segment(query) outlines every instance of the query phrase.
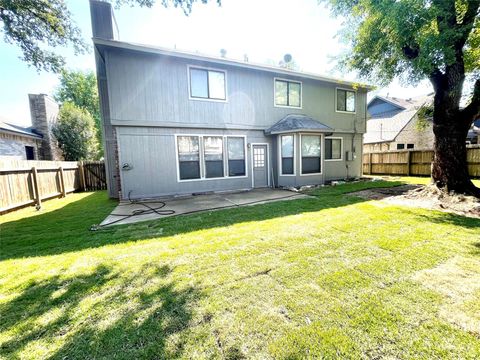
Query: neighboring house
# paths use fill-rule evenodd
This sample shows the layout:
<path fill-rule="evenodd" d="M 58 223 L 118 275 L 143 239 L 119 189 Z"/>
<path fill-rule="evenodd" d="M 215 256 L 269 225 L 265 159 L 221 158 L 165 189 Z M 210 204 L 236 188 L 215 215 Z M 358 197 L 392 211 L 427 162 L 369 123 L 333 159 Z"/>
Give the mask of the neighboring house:
<path fill-rule="evenodd" d="M 423 117 L 419 120 L 418 112 L 422 107 L 431 105 L 432 101 L 432 94 L 428 95 L 407 99 L 377 96 L 370 100 L 367 106 L 369 117 L 367 121 L 367 132 L 364 134 L 363 147 L 364 152 L 370 152 L 409 149 L 429 149 L 433 148 L 434 135 L 431 118 Z"/>
<path fill-rule="evenodd" d="M 0 159 L 15 159 L 38 160 L 61 160 L 62 156 L 61 152 L 56 145 L 56 143 L 51 134 L 51 126 L 56 121 L 59 109 L 55 101 L 45 94 L 29 94 L 29 98 L 32 126 L 28 127 L 23 127 L 5 122 L 0 122 Z"/>
<path fill-rule="evenodd" d="M 474 121 L 468 133 L 467 138 L 467 144 L 480 144 L 480 119 Z"/>
<path fill-rule="evenodd" d="M 90 5 L 105 144 L 105 152 L 109 193 L 111 197 L 135 198 L 234 190 L 273 186 L 298 186 L 324 183 L 331 180 L 360 177 L 362 173 L 362 135 L 365 130 L 367 87 L 336 79 L 279 68 L 118 41 L 111 6 L 106 2 L 91 0 Z"/>

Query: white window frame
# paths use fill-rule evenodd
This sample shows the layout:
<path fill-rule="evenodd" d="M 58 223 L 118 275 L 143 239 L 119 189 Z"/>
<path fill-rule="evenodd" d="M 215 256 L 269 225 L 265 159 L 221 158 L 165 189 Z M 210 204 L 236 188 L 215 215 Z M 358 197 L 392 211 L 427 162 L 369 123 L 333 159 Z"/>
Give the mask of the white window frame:
<path fill-rule="evenodd" d="M 223 69 L 208 67 L 193 65 L 187 65 L 187 78 L 188 94 L 189 100 L 200 101 L 219 102 L 224 103 L 228 102 L 228 93 L 227 88 L 228 90 L 227 79 L 227 70 Z M 196 69 L 210 71 L 220 72 L 224 73 L 225 98 L 225 99 L 204 98 L 198 97 L 192 97 L 191 94 L 191 82 L 190 73 L 191 75 L 190 69 Z"/>
<path fill-rule="evenodd" d="M 274 107 L 283 108 L 285 108 L 302 109 L 303 103 L 303 82 L 301 81 L 288 79 L 284 78 L 274 77 L 273 96 Z M 298 108 L 297 106 L 279 105 L 276 104 L 276 82 L 277 80 L 286 82 L 290 82 L 300 84 L 300 105 Z M 287 96 L 288 98 L 288 94 L 287 92 Z"/>
<path fill-rule="evenodd" d="M 344 88 L 340 87 L 336 87 L 335 90 L 335 96 L 334 94 L 335 100 L 335 112 L 339 113 L 348 114 L 356 114 L 357 104 L 357 91 L 354 89 Z M 337 110 L 337 102 L 338 98 L 337 93 L 338 95 L 338 90 L 343 90 L 347 91 L 354 92 L 355 100 L 354 106 L 354 110 L 353 112 L 347 111 Z"/>
<path fill-rule="evenodd" d="M 265 165 L 267 173 L 267 187 L 270 187 L 270 173 L 271 169 L 270 162 L 270 153 L 269 144 L 267 143 L 250 143 L 251 151 L 250 158 L 251 156 L 251 169 L 252 179 L 251 184 L 252 182 L 252 188 L 256 188 L 254 183 L 255 179 L 254 174 L 254 167 L 253 148 L 255 145 L 260 146 L 266 146 L 267 152 L 265 159 L 266 159 L 266 165 Z"/>
<path fill-rule="evenodd" d="M 178 183 L 188 182 L 203 181 L 218 180 L 237 179 L 248 178 L 248 164 L 247 139 L 246 135 L 234 135 L 212 134 L 206 134 L 178 133 L 174 134 L 175 150 L 176 172 L 177 172 L 176 177 Z M 180 179 L 180 172 L 178 148 L 178 137 L 182 136 L 190 136 L 199 138 L 199 146 L 200 178 L 196 179 Z M 223 141 L 223 147 L 224 151 L 223 155 L 224 176 L 222 177 L 206 178 L 204 151 L 204 144 L 203 137 L 222 137 Z M 228 167 L 228 149 L 227 138 L 230 137 L 238 137 L 244 139 L 244 151 L 245 171 L 245 175 L 237 176 L 229 176 Z"/>
<path fill-rule="evenodd" d="M 296 139 L 297 137 L 295 133 L 286 133 L 284 134 L 280 134 L 279 133 L 277 143 L 278 141 L 278 162 L 280 171 L 279 172 L 279 176 L 296 176 L 296 157 L 297 153 L 296 148 L 297 141 Z M 284 136 L 293 136 L 293 174 L 283 174 L 282 159 L 282 150 L 281 137 Z"/>
<path fill-rule="evenodd" d="M 300 161 L 300 176 L 314 176 L 323 175 L 324 165 L 324 138 L 325 138 L 324 134 L 320 133 L 301 133 L 299 134 L 300 138 L 300 144 L 299 151 L 300 157 L 299 155 Z M 320 163 L 321 170 L 319 173 L 315 173 L 303 174 L 302 163 L 302 139 L 305 134 L 306 136 L 311 135 L 320 136 L 321 146 L 321 152 L 320 157 L 321 165 Z"/>
<path fill-rule="evenodd" d="M 326 135 L 325 140 L 330 139 L 334 140 L 335 139 L 340 139 L 341 141 L 341 153 L 340 151 L 341 157 L 338 159 L 329 159 L 325 158 L 325 162 L 343 161 L 344 153 L 344 141 L 343 137 L 335 136 L 327 136 Z"/>

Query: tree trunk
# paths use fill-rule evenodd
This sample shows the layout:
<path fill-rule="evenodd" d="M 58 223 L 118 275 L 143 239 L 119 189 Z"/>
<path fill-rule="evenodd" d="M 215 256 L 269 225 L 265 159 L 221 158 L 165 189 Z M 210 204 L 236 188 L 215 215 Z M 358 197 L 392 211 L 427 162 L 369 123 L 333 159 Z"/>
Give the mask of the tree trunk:
<path fill-rule="evenodd" d="M 432 179 L 435 185 L 439 188 L 448 191 L 480 197 L 480 189 L 476 188 L 471 181 L 468 173 L 467 160 L 466 138 L 468 129 L 465 131 L 457 119 L 451 119 L 448 124 L 442 125 L 434 125 L 435 142 L 434 145 L 434 159 L 432 167 Z"/>

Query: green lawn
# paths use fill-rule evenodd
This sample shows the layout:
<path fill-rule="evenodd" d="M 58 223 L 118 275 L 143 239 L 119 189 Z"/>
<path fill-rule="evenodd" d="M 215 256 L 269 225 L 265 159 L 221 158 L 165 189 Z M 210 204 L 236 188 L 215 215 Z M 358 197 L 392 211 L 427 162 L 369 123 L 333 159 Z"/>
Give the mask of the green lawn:
<path fill-rule="evenodd" d="M 101 221 L 116 205 L 103 192 L 74 194 L 64 199 L 48 201 L 41 212 L 28 208 L 1 217 L 0 292 L 0 358 L 60 359 L 215 358 L 223 359 L 268 358 L 290 359 L 303 358 L 475 359 L 480 357 L 480 220 L 438 212 L 389 205 L 381 202 L 363 200 L 346 193 L 371 187 L 395 186 L 414 179 L 349 184 L 312 191 L 316 197 L 170 218 L 90 232 L 90 226 Z"/>

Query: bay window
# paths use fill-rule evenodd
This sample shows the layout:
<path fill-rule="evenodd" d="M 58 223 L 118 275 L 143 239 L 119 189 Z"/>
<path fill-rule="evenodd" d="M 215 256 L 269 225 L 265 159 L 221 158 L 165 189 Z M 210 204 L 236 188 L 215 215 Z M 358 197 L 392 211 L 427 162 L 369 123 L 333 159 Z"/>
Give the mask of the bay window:
<path fill-rule="evenodd" d="M 294 175 L 294 135 L 282 135 L 281 138 L 281 175 Z"/>
<path fill-rule="evenodd" d="M 301 156 L 302 174 L 317 174 L 321 173 L 321 135 L 301 135 Z"/>

